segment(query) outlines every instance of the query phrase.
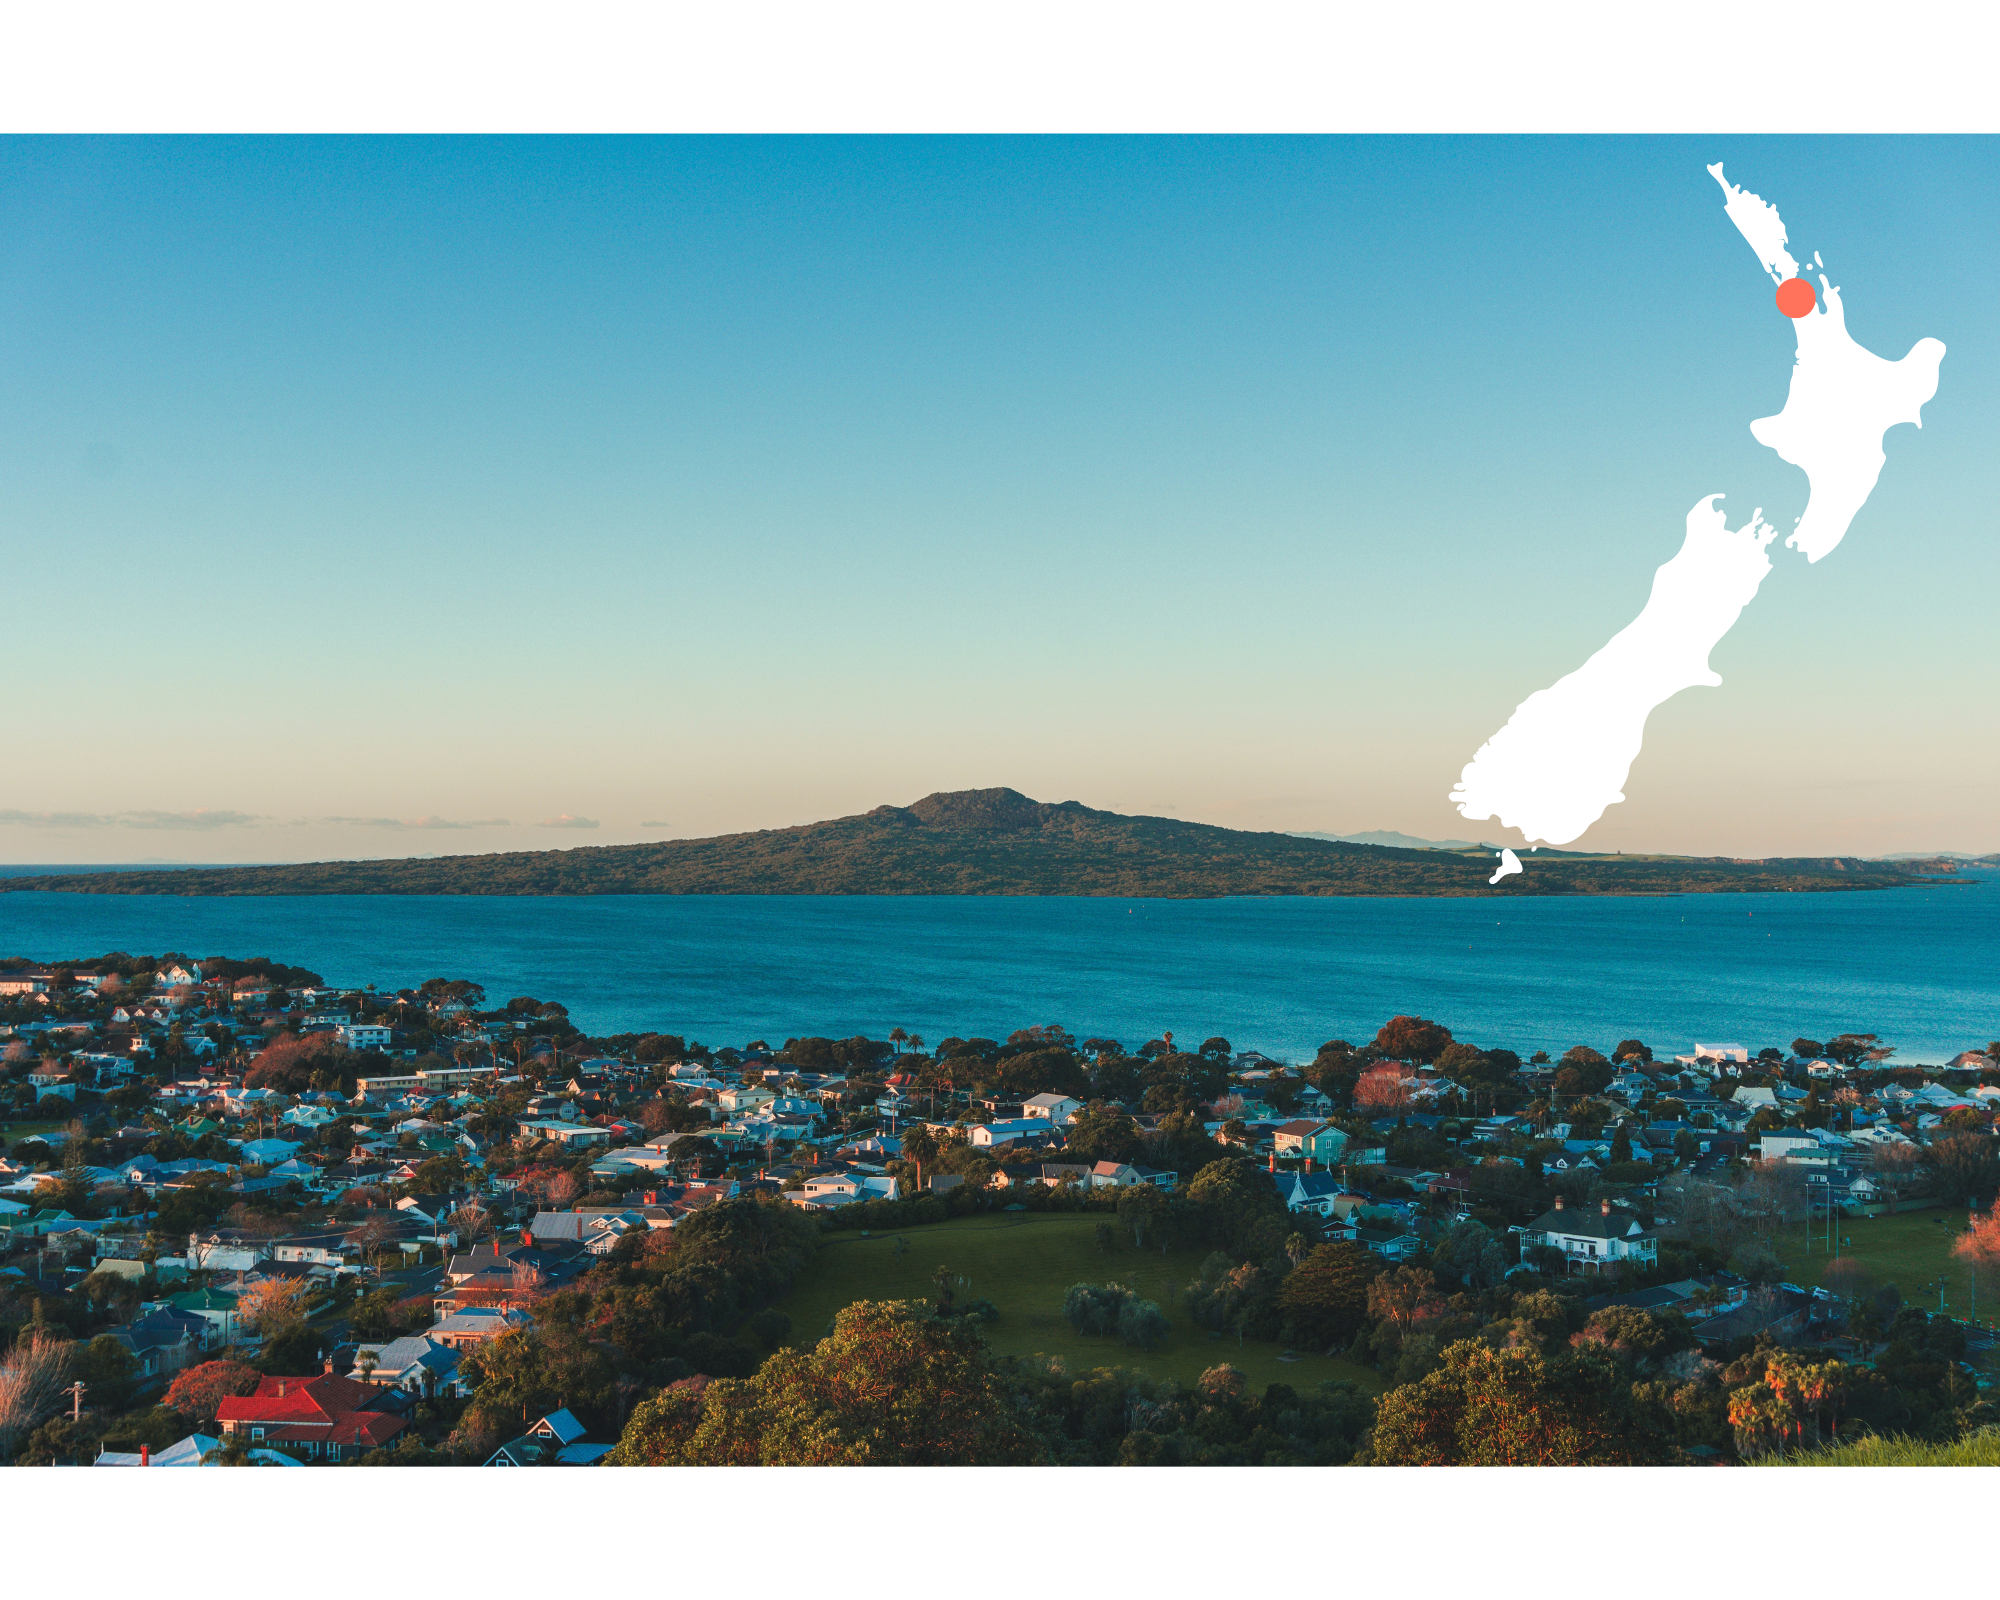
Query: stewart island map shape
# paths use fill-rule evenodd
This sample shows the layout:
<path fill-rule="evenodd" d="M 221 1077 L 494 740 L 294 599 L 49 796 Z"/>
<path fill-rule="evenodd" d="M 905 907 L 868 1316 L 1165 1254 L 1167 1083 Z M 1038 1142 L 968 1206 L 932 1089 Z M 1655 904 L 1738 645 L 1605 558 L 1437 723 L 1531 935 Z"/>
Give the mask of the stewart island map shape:
<path fill-rule="evenodd" d="M 1766 547 L 1776 534 L 1757 510 L 1742 528 L 1728 529 L 1716 494 L 1706 496 L 1688 513 L 1683 548 L 1658 570 L 1642 614 L 1575 671 L 1529 697 L 1464 768 L 1450 798 L 1467 820 L 1497 819 L 1532 840 L 1559 846 L 1577 838 L 1619 801 L 1651 710 L 1684 688 L 1720 686 L 1707 658 L 1772 570 Z M 1780 413 L 1751 423 L 1752 436 L 1809 477 L 1809 503 L 1786 542 L 1815 562 L 1837 545 L 1876 483 L 1884 462 L 1882 435 L 1900 421 L 1921 427 L 1921 406 L 1935 395 L 1944 344 L 1924 337 L 1900 361 L 1887 361 L 1855 343 L 1847 331 L 1840 291 L 1822 275 L 1817 306 L 1794 320 L 1798 350 L 1786 405 Z M 1724 191 L 1726 212 L 1775 283 L 1799 276 L 1799 265 L 1787 251 L 1787 231 L 1775 207 L 1727 181 L 1720 163 L 1707 168 Z"/>

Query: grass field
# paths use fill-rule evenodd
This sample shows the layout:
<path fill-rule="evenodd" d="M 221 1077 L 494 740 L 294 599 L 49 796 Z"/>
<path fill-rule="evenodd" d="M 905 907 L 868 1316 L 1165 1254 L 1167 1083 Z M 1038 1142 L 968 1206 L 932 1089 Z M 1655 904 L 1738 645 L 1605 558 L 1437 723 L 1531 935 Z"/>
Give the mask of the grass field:
<path fill-rule="evenodd" d="M 1137 1251 L 1125 1236 L 1104 1255 L 1094 1245 L 1097 1215 L 1015 1213 L 969 1217 L 862 1238 L 858 1233 L 831 1234 L 780 1307 L 792 1318 L 794 1338 L 802 1343 L 819 1338 L 838 1310 L 859 1299 L 926 1299 L 933 1293 L 932 1276 L 940 1264 L 971 1280 L 961 1295 L 991 1300 L 1000 1310 L 1000 1319 L 982 1329 L 992 1348 L 1005 1355 L 1059 1355 L 1072 1372 L 1120 1364 L 1191 1384 L 1208 1368 L 1226 1361 L 1243 1372 L 1257 1389 L 1278 1381 L 1301 1389 L 1330 1378 L 1347 1379 L 1372 1395 L 1384 1387 L 1376 1373 L 1343 1360 L 1302 1353 L 1287 1361 L 1278 1345 L 1210 1336 L 1186 1319 L 1176 1290 L 1195 1276 L 1207 1250 Z M 1175 1331 L 1151 1353 L 1073 1333 L 1060 1315 L 1063 1294 L 1074 1282 L 1120 1282 L 1161 1305 Z M 909 1245 L 899 1263 L 894 1245 L 897 1237 Z"/>
<path fill-rule="evenodd" d="M 1907 1212 L 1891 1216 L 1842 1218 L 1836 1229 L 1841 1254 L 1858 1260 L 1872 1272 L 1877 1285 L 1896 1284 L 1907 1303 L 1936 1313 L 1942 1288 L 1944 1311 L 1961 1319 L 1991 1322 L 2000 1311 L 2000 1294 L 1988 1285 L 1978 1295 L 1964 1266 L 1951 1255 L 1952 1244 L 1965 1228 L 1965 1211 L 1955 1208 Z M 1829 1255 L 1821 1227 L 1816 1223 L 1809 1249 L 1802 1229 L 1791 1230 L 1777 1240 L 1777 1252 L 1793 1282 L 1809 1287 L 1819 1286 Z"/>
<path fill-rule="evenodd" d="M 1900 1438 L 1867 1438 L 1850 1444 L 1781 1457 L 1768 1457 L 1756 1463 L 1761 1466 L 1807 1467 L 2000 1466 L 2000 1436 L 1983 1429 L 1967 1438 L 1949 1443 L 1932 1443 Z"/>

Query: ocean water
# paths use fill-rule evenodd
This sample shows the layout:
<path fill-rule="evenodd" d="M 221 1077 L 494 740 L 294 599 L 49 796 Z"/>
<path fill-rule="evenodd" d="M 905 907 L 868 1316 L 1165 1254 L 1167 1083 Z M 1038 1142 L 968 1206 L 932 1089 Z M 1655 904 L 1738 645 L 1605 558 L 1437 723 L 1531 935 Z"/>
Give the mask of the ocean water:
<path fill-rule="evenodd" d="M 1047 1021 L 1135 1046 L 1167 1029 L 1191 1045 L 1215 1034 L 1283 1058 L 1308 1058 L 1326 1038 L 1367 1039 L 1389 1015 L 1414 1012 L 1442 1022 L 1467 1041 L 1529 1052 L 1639 1037 L 1663 1054 L 1702 1040 L 1760 1047 L 1847 1031 L 1876 1032 L 1908 1061 L 1935 1062 L 2000 1036 L 2000 883 L 1979 882 L 1935 888 L 1819 894 L 1526 898 L 1255 898 L 1192 901 L 1001 897 L 169 897 L 17 893 L 0 896 L 0 953 L 58 960 L 108 952 L 263 955 L 319 971 L 334 983 L 399 988 L 436 976 L 474 978 L 495 998 L 561 1000 L 591 1033 L 661 1029 L 719 1046 L 805 1034 L 881 1036 L 898 1024 L 933 1043 L 952 1034 L 1002 1038 L 1014 1028 Z"/>

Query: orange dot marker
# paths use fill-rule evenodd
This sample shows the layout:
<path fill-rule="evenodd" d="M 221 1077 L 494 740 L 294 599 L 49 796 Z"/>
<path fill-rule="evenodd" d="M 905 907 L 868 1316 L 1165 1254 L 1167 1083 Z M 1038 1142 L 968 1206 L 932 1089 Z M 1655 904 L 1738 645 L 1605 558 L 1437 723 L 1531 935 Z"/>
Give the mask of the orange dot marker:
<path fill-rule="evenodd" d="M 1801 318 L 1813 312 L 1817 303 L 1814 289 L 1808 281 L 1798 276 L 1779 283 L 1776 293 L 1776 306 L 1783 314 L 1794 319 Z"/>

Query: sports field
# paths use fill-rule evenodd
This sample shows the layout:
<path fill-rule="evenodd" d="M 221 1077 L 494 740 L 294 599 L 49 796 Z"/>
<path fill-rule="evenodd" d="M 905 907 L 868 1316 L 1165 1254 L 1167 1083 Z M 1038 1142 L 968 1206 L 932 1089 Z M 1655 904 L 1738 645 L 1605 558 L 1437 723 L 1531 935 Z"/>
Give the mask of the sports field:
<path fill-rule="evenodd" d="M 2000 1311 L 2000 1284 L 1974 1284 L 1964 1264 L 1952 1257 L 1951 1246 L 1967 1225 L 1963 1208 L 1938 1208 L 1874 1217 L 1841 1218 L 1834 1231 L 1840 1255 L 1858 1260 L 1871 1273 L 1876 1286 L 1895 1284 L 1908 1304 L 1933 1312 L 1940 1310 L 1940 1290 L 1944 1312 L 1961 1319 L 1992 1322 Z M 1809 1246 L 1803 1229 L 1789 1229 L 1776 1244 L 1790 1280 L 1806 1287 L 1819 1286 L 1830 1255 L 1822 1223 L 1814 1223 Z"/>
<path fill-rule="evenodd" d="M 929 1299 L 939 1265 L 971 1281 L 956 1291 L 963 1298 L 986 1298 L 1000 1308 L 1000 1320 L 981 1329 L 993 1348 L 1004 1355 L 1058 1355 L 1073 1373 L 1100 1366 L 1123 1365 L 1191 1384 L 1207 1368 L 1227 1361 L 1259 1388 L 1278 1381 L 1301 1389 L 1330 1378 L 1348 1379 L 1370 1394 L 1384 1387 L 1372 1370 L 1303 1351 L 1288 1361 L 1278 1345 L 1213 1337 L 1187 1320 L 1177 1291 L 1196 1275 L 1207 1250 L 1138 1251 L 1122 1231 L 1111 1250 L 1101 1254 L 1094 1243 L 1099 1214 L 987 1214 L 874 1235 L 830 1234 L 780 1308 L 791 1316 L 796 1342 L 819 1339 L 841 1307 L 861 1299 Z M 1074 1335 L 1060 1314 L 1064 1292 L 1075 1282 L 1118 1282 L 1159 1303 L 1174 1328 L 1170 1337 L 1150 1353 L 1116 1341 Z M 896 1240 L 908 1245 L 899 1257 Z"/>

